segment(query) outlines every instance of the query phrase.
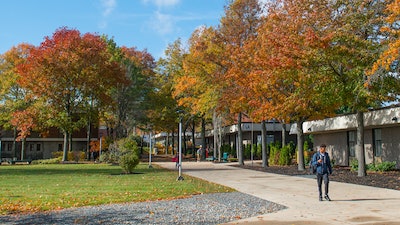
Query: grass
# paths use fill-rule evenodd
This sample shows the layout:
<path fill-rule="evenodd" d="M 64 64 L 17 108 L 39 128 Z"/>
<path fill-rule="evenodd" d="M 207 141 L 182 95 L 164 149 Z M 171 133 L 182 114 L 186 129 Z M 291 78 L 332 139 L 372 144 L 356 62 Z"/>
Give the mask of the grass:
<path fill-rule="evenodd" d="M 26 213 L 93 205 L 146 201 L 182 198 L 192 195 L 204 193 L 230 192 L 235 190 L 185 175 L 185 181 L 176 181 L 178 175 L 176 171 L 171 171 L 155 167 L 149 169 L 147 164 L 139 164 L 133 174 L 126 175 L 121 173 L 121 167 L 102 164 L 49 164 L 47 165 L 24 165 L 0 166 L 0 214 L 4 214 Z"/>

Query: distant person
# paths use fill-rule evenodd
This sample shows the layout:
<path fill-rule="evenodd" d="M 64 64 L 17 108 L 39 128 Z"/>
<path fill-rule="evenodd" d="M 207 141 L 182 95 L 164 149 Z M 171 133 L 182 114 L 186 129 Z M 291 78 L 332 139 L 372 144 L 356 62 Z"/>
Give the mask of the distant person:
<path fill-rule="evenodd" d="M 322 144 L 319 149 L 319 152 L 315 153 L 313 156 L 312 161 L 312 165 L 317 167 L 316 168 L 316 172 L 317 180 L 319 195 L 319 201 L 322 201 L 322 181 L 324 181 L 325 190 L 324 191 L 324 197 L 327 201 L 331 201 L 331 200 L 328 194 L 329 188 L 329 175 L 332 174 L 332 169 L 329 155 L 326 151 L 326 145 Z"/>
<path fill-rule="evenodd" d="M 197 151 L 197 162 L 200 162 L 202 150 L 202 145 L 200 145 L 199 149 Z"/>

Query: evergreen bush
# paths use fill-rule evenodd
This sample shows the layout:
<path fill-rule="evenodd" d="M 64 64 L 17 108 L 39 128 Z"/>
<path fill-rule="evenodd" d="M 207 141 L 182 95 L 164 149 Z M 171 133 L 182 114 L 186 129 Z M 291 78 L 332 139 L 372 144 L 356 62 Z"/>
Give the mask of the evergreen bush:
<path fill-rule="evenodd" d="M 125 173 L 132 173 L 134 169 L 139 163 L 139 150 L 137 144 L 137 143 L 134 137 L 128 137 L 126 138 L 120 139 L 117 143 L 118 149 L 120 153 L 119 162 L 119 164 Z"/>

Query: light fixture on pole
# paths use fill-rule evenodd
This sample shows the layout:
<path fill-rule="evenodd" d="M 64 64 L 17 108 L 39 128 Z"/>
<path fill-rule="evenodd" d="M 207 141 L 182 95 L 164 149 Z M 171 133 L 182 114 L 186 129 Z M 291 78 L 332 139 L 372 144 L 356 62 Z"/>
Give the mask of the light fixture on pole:
<path fill-rule="evenodd" d="M 182 175 L 182 116 L 180 116 L 179 121 L 179 133 L 178 138 L 179 136 L 178 147 L 178 153 L 179 151 L 178 158 L 178 170 L 179 172 L 177 180 L 180 181 L 184 180 L 183 176 Z"/>

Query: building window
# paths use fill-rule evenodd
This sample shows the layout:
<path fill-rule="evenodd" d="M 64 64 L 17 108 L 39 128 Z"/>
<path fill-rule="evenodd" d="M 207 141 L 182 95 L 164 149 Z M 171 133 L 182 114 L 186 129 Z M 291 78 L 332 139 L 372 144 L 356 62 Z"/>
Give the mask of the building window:
<path fill-rule="evenodd" d="M 12 144 L 8 143 L 7 145 L 7 149 L 8 151 L 12 151 Z"/>
<path fill-rule="evenodd" d="M 35 145 L 34 144 L 30 144 L 29 149 L 30 151 L 34 151 L 34 147 Z"/>
<path fill-rule="evenodd" d="M 355 153 L 356 139 L 356 132 L 354 131 L 348 131 L 348 142 L 349 156 L 351 157 L 355 157 Z"/>
<path fill-rule="evenodd" d="M 58 144 L 58 151 L 62 151 L 64 149 L 62 148 L 63 144 Z"/>
<path fill-rule="evenodd" d="M 37 144 L 36 146 L 36 150 L 39 151 L 41 151 L 41 144 Z"/>
<path fill-rule="evenodd" d="M 374 156 L 379 157 L 382 155 L 382 144 L 381 129 L 375 129 L 373 130 L 374 148 Z"/>

